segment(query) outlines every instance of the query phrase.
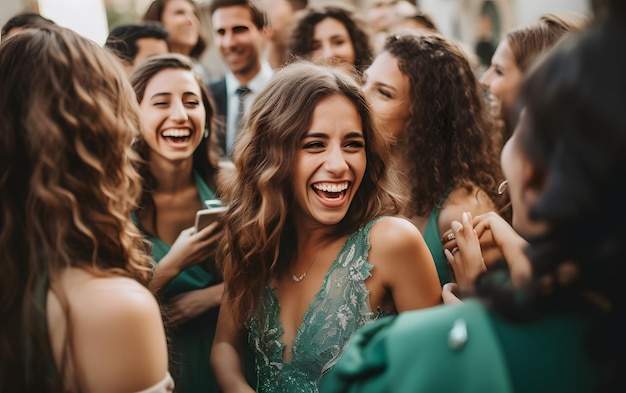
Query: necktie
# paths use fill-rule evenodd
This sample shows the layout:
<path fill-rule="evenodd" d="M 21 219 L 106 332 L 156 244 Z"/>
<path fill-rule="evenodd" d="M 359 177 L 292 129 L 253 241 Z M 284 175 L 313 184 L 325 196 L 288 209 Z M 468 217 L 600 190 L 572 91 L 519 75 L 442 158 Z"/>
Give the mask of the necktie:
<path fill-rule="evenodd" d="M 245 111 L 245 97 L 251 90 L 245 86 L 240 86 L 236 91 L 237 96 L 238 94 L 239 100 L 239 104 L 237 116 L 237 121 L 236 123 L 237 127 L 237 131 L 239 131 L 242 127 L 242 121 L 243 115 Z"/>

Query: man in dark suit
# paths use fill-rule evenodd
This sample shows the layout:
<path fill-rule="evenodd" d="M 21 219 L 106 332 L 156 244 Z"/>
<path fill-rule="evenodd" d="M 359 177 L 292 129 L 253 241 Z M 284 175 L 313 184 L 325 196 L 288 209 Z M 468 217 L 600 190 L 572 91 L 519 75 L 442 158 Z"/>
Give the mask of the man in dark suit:
<path fill-rule="evenodd" d="M 225 157 L 229 158 L 246 109 L 250 106 L 252 100 L 265 85 L 269 82 L 273 75 L 273 71 L 269 64 L 263 57 L 263 50 L 268 37 L 267 16 L 261 5 L 254 0 L 213 0 L 210 9 L 215 43 L 228 68 L 225 78 L 208 86 L 216 106 L 217 118 L 217 127 L 214 140 L 215 147 Z"/>

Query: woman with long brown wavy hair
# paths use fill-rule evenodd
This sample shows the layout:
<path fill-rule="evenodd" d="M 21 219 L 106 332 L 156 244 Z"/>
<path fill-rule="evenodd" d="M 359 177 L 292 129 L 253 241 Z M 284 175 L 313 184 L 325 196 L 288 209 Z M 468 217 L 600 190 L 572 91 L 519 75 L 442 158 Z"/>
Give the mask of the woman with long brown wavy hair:
<path fill-rule="evenodd" d="M 225 223 L 225 239 L 220 248 L 224 261 L 225 294 L 220 311 L 211 364 L 222 391 L 251 391 L 241 373 L 247 338 L 256 360 L 258 392 L 318 392 L 317 383 L 338 357 L 351 336 L 357 329 L 382 315 L 437 305 L 440 301 L 440 289 L 432 259 L 418 231 L 408 220 L 396 217 L 402 206 L 394 176 L 389 170 L 389 149 L 383 133 L 377 130 L 362 90 L 349 74 L 335 68 L 297 63 L 281 69 L 255 100 L 245 125 L 246 131 L 236 145 L 234 155 L 236 172 L 224 195 L 230 210 Z"/>
<path fill-rule="evenodd" d="M 115 58 L 94 43 L 67 29 L 54 26 L 41 26 L 23 32 L 7 40 L 0 49 L 0 219 L 0 259 L 3 265 L 0 280 L 0 364 L 0 392 L 82 392 L 87 391 L 130 392 L 165 392 L 174 389 L 167 370 L 168 357 L 165 334 L 157 301 L 145 286 L 151 273 L 150 262 L 141 235 L 129 218 L 140 191 L 140 180 L 132 165 L 139 158 L 130 149 L 131 142 L 139 133 L 139 121 L 131 87 Z"/>
<path fill-rule="evenodd" d="M 498 140 L 493 134 L 485 98 L 468 61 L 461 49 L 454 43 L 438 35 L 410 36 L 389 36 L 382 51 L 364 74 L 366 92 L 379 121 L 383 122 L 395 139 L 393 156 L 395 169 L 404 175 L 405 193 L 410 199 L 406 212 L 422 233 L 434 258 L 442 285 L 451 280 L 441 239 L 453 220 L 460 221 L 462 212 L 470 212 L 475 215 L 502 208 L 505 201 L 497 195 L 498 184 L 502 179 L 498 161 L 499 155 Z"/>

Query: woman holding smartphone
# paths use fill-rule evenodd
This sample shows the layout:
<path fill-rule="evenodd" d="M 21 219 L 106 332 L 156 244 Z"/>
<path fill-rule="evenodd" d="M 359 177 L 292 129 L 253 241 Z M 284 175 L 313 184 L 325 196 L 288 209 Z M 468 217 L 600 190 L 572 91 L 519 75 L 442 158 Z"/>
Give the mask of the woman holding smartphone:
<path fill-rule="evenodd" d="M 182 55 L 170 54 L 152 58 L 136 69 L 131 78 L 140 108 L 142 135 L 133 146 L 144 160 L 139 170 L 143 178 L 143 191 L 138 209 L 133 213 L 136 221 L 152 247 L 152 256 L 157 263 L 149 287 L 166 306 L 165 313 L 176 328 L 172 337 L 174 367 L 170 368 L 180 392 L 216 391 L 212 376 L 206 365 L 212 343 L 223 286 L 221 278 L 214 268 L 214 251 L 222 234 L 217 221 L 198 231 L 194 225 L 197 211 L 208 207 L 206 201 L 216 199 L 217 167 L 210 159 L 209 142 L 214 111 L 204 84 L 192 69 L 192 62 Z"/>

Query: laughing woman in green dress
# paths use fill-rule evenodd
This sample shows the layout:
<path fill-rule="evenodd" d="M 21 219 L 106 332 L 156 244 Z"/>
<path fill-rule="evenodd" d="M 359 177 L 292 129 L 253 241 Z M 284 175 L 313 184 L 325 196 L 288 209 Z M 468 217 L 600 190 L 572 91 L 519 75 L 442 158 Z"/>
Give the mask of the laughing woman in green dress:
<path fill-rule="evenodd" d="M 143 179 L 143 192 L 138 209 L 134 213 L 134 218 L 152 246 L 152 257 L 156 263 L 150 287 L 163 304 L 170 326 L 172 360 L 170 368 L 180 392 L 217 392 L 208 364 L 209 354 L 215 330 L 218 307 L 223 291 L 222 279 L 214 267 L 214 251 L 222 232 L 216 222 L 197 232 L 194 227 L 195 212 L 206 207 L 206 201 L 215 199 L 217 168 L 210 160 L 209 141 L 214 111 L 204 85 L 192 70 L 192 64 L 182 56 L 170 54 L 151 58 L 133 73 L 131 81 L 139 102 L 142 127 L 142 138 L 135 142 L 135 148 L 145 161 L 139 169 Z"/>

